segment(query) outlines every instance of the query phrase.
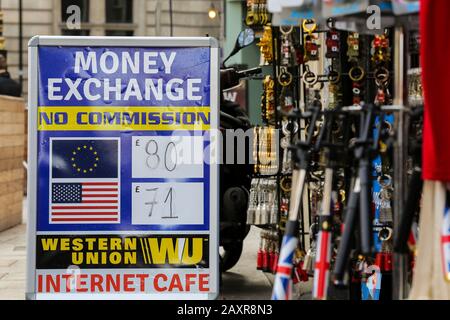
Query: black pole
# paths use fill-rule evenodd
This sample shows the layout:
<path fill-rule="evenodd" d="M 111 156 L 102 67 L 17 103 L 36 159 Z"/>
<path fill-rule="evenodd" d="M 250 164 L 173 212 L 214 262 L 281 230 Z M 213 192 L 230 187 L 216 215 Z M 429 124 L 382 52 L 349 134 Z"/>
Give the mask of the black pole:
<path fill-rule="evenodd" d="M 21 89 L 21 92 L 23 92 L 23 43 L 22 20 L 22 0 L 19 0 L 19 81 Z"/>
<path fill-rule="evenodd" d="M 334 281 L 335 285 L 342 286 L 344 285 L 345 278 L 345 274 L 349 260 L 351 251 L 352 240 L 354 237 L 354 233 L 356 229 L 357 211 L 360 198 L 360 181 L 358 176 L 355 180 L 354 186 L 349 198 L 348 205 L 346 211 L 345 218 L 344 227 L 338 251 L 334 268 Z"/>

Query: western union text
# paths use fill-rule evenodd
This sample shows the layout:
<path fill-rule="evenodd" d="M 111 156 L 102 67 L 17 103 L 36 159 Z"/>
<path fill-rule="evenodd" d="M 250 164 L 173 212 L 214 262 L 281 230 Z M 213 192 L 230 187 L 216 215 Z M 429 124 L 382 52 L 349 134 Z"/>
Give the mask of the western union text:
<path fill-rule="evenodd" d="M 38 130 L 43 131 L 82 131 L 86 130 L 93 131 L 135 131 L 158 130 L 166 130 L 170 131 L 177 130 L 209 130 L 211 121 L 210 116 L 209 107 L 38 107 Z"/>
<path fill-rule="evenodd" d="M 78 238 L 41 238 L 41 247 L 44 252 L 67 252 L 71 254 L 71 264 L 78 265 L 116 265 L 120 264 L 133 265 L 137 264 L 138 256 L 143 256 L 143 262 L 147 265 L 194 265 L 200 263 L 203 258 L 203 238 L 138 238 L 134 237 L 126 238 L 100 238 L 94 237 Z"/>

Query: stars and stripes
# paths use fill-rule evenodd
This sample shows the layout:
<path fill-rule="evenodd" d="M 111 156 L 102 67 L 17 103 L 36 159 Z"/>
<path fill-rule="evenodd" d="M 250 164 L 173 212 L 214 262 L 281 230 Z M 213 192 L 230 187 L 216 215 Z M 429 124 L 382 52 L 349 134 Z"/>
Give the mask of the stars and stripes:
<path fill-rule="evenodd" d="M 279 258 L 279 261 L 275 278 L 272 296 L 272 300 L 290 300 L 292 295 L 292 279 L 293 259 L 296 248 L 299 240 L 295 237 L 287 235 L 283 237 L 282 245 Z"/>
<path fill-rule="evenodd" d="M 99 182 L 94 182 L 63 183 L 52 183 L 50 214 L 50 223 L 119 223 L 119 185 L 117 181 Z"/>

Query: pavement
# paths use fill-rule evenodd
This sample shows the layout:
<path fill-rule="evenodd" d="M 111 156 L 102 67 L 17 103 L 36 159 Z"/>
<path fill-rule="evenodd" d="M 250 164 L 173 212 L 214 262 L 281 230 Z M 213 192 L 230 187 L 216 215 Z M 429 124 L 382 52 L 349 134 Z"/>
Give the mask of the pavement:
<path fill-rule="evenodd" d="M 272 275 L 258 271 L 256 267 L 257 252 L 259 247 L 260 239 L 259 237 L 260 229 L 252 227 L 248 235 L 244 241 L 244 247 L 243 252 L 239 261 L 233 268 L 223 274 L 222 278 L 223 282 L 219 298 L 225 300 L 267 300 L 271 298 L 273 279 Z"/>
<path fill-rule="evenodd" d="M 26 224 L 22 224 L 2 232 L 0 232 L 0 300 L 21 300 L 25 298 L 26 264 Z"/>
<path fill-rule="evenodd" d="M 240 259 L 236 266 L 231 269 L 223 275 L 223 284 L 219 298 L 225 300 L 270 300 L 271 296 L 274 279 L 274 275 L 268 273 L 264 273 L 256 269 L 257 252 L 259 247 L 260 239 L 260 229 L 256 227 L 252 227 L 248 235 L 244 241 L 244 248 Z M 293 286 L 292 300 L 312 300 L 312 288 L 313 282 L 311 278 L 308 282 L 303 282 Z"/>
<path fill-rule="evenodd" d="M 251 230 L 244 243 L 244 249 L 240 260 L 237 265 L 223 275 L 223 283 L 219 297 L 219 299 L 228 300 L 265 300 L 270 299 L 272 288 L 273 276 L 256 270 L 256 256 L 259 244 L 259 229 L 252 227 Z M 0 300 L 20 300 L 25 299 L 26 265 L 26 224 L 22 224 L 13 228 L 0 232 Z M 25 205 L 25 200 L 24 205 L 23 221 L 26 222 Z"/>

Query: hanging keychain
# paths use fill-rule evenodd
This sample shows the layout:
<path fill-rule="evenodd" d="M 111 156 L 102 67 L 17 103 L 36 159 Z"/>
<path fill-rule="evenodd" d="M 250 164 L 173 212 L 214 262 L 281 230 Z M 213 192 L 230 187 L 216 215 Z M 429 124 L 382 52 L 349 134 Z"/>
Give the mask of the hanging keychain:
<path fill-rule="evenodd" d="M 264 236 L 265 232 L 263 231 L 261 231 L 260 235 L 260 239 L 259 248 L 257 254 L 257 270 L 263 270 L 263 259 L 264 251 L 263 253 L 264 243 Z"/>
<path fill-rule="evenodd" d="M 265 238 L 265 240 L 263 250 L 263 257 L 262 270 L 263 272 L 267 272 L 269 269 L 269 253 L 270 239 L 268 235 Z"/>
<path fill-rule="evenodd" d="M 302 27 L 305 34 L 304 39 L 305 53 L 304 62 L 315 61 L 319 60 L 319 45 L 315 42 L 319 39 L 312 33 L 316 31 L 317 27 L 315 20 L 310 19 L 303 20 Z"/>
<path fill-rule="evenodd" d="M 328 109 L 334 109 L 342 104 L 342 95 L 340 83 L 340 73 L 336 70 L 340 70 L 340 65 L 338 59 L 340 55 L 340 35 L 338 31 L 334 28 L 334 22 L 330 19 L 328 22 L 328 26 L 330 29 L 327 33 L 326 46 L 327 44 L 327 51 L 326 58 L 331 59 L 331 63 L 328 68 L 327 77 L 329 82 L 328 87 Z"/>
<path fill-rule="evenodd" d="M 280 26 L 281 40 L 281 56 L 280 65 L 285 66 L 287 67 L 291 65 L 292 51 L 291 34 L 293 30 L 293 26 Z"/>
<path fill-rule="evenodd" d="M 278 77 L 278 81 L 281 86 L 285 87 L 289 86 L 292 82 L 293 78 L 292 74 L 289 72 L 287 67 L 286 66 L 282 66 L 281 68 L 280 66 L 280 73 Z"/>
<path fill-rule="evenodd" d="M 375 98 L 375 105 L 380 106 L 389 104 L 388 83 L 390 76 L 389 77 L 389 72 L 385 67 L 381 66 L 376 69 L 374 74 L 375 76 L 375 81 L 377 88 L 377 92 Z"/>
<path fill-rule="evenodd" d="M 375 105 L 379 106 L 391 104 L 391 98 L 389 93 L 388 84 L 390 77 L 389 71 L 386 67 L 390 61 L 391 55 L 390 51 L 389 40 L 386 33 L 381 35 L 376 35 L 372 43 L 371 53 L 372 57 L 371 59 L 375 66 L 374 76 L 377 87 L 377 93 L 375 99 Z"/>
<path fill-rule="evenodd" d="M 318 75 L 313 72 L 310 69 L 308 65 L 305 65 L 305 70 L 302 76 L 302 80 L 305 84 L 306 85 L 310 87 L 308 88 L 311 88 L 316 84 L 318 80 Z"/>
<path fill-rule="evenodd" d="M 265 0 L 259 0 L 259 7 L 258 11 L 259 17 L 259 25 L 266 25 L 268 21 L 268 19 L 265 2 L 267 1 Z"/>
<path fill-rule="evenodd" d="M 292 135 L 295 135 L 298 131 L 298 122 L 290 122 L 287 120 L 282 121 L 282 132 L 284 136 L 280 141 L 280 145 L 283 151 L 282 172 L 284 174 L 288 174 L 292 172 L 292 155 L 289 147 L 291 143 L 291 139 Z"/>
<path fill-rule="evenodd" d="M 362 86 L 363 88 L 362 81 L 365 76 L 365 72 L 363 68 L 357 65 L 354 65 L 349 71 L 349 77 L 352 81 L 353 106 L 354 105 L 359 105 L 363 102 L 362 101 L 361 97 L 363 96 L 362 91 Z"/>
<path fill-rule="evenodd" d="M 278 76 L 278 81 L 281 86 L 285 87 L 289 86 L 292 82 L 293 78 L 292 74 L 288 71 L 288 67 L 289 67 L 291 63 L 292 51 L 292 45 L 290 39 L 290 35 L 293 30 L 293 26 L 285 27 L 281 26 L 280 31 L 282 35 L 281 38 L 281 51 L 280 72 Z"/>
<path fill-rule="evenodd" d="M 378 234 L 379 240 L 382 242 L 381 251 L 376 254 L 375 263 L 380 269 L 383 272 L 392 272 L 392 236 L 393 230 L 387 227 L 383 227 Z"/>
<path fill-rule="evenodd" d="M 374 39 L 372 42 L 372 48 L 371 50 L 372 60 L 376 65 L 380 65 L 380 64 L 389 62 L 391 57 L 389 40 L 386 34 L 381 34 L 383 35 L 375 35 Z"/>
<path fill-rule="evenodd" d="M 258 193 L 257 195 L 259 184 L 259 179 L 258 179 L 253 178 L 251 182 L 251 185 L 249 199 L 249 206 L 247 212 L 247 224 L 252 226 L 255 222 L 255 215 L 258 204 Z"/>
<path fill-rule="evenodd" d="M 253 129 L 253 148 L 252 153 L 253 153 L 254 173 L 259 175 L 260 171 L 259 151 L 259 149 L 258 151 L 259 143 L 260 128 L 259 126 L 255 126 Z"/>
<path fill-rule="evenodd" d="M 352 90 L 353 100 L 352 98 L 353 105 L 362 105 L 363 89 L 363 85 L 362 81 L 365 76 L 365 72 L 363 68 L 359 65 L 360 49 L 360 37 L 358 33 L 354 32 L 348 34 L 347 41 L 348 48 L 347 53 L 348 61 L 352 66 L 349 71 L 349 77 L 352 81 Z"/>
<path fill-rule="evenodd" d="M 390 175 L 378 176 L 378 182 L 381 187 L 380 196 L 379 194 L 380 200 L 380 213 L 379 222 L 384 225 L 393 223 L 393 217 L 391 205 L 391 200 L 393 195 L 392 178 Z"/>
<path fill-rule="evenodd" d="M 261 200 L 260 209 L 260 219 L 259 224 L 261 225 L 265 225 L 269 222 L 268 221 L 269 201 L 270 191 L 268 187 L 268 181 L 269 180 L 265 179 L 261 181 L 261 187 L 260 192 L 262 196 Z"/>
<path fill-rule="evenodd" d="M 256 2 L 256 0 L 247 0 L 246 5 L 247 3 L 247 11 L 245 21 L 247 26 L 250 26 L 258 24 L 259 20 L 259 17 L 257 13 L 258 6 Z"/>
<path fill-rule="evenodd" d="M 272 270 L 272 274 L 274 274 L 276 273 L 279 260 L 279 247 L 278 234 L 276 234 L 274 235 L 275 241 L 273 242 L 274 246 L 274 255 L 273 262 L 271 270 Z"/>
<path fill-rule="evenodd" d="M 360 37 L 358 33 L 354 32 L 350 32 L 348 35 L 347 40 L 347 46 L 348 48 L 347 53 L 348 61 L 350 62 L 354 62 L 358 63 L 360 48 Z"/>
<path fill-rule="evenodd" d="M 260 131 L 259 143 L 258 152 L 258 157 L 260 160 L 259 170 L 261 174 L 269 176 L 277 173 L 278 169 L 277 162 L 277 153 L 275 140 L 276 134 L 276 129 L 272 127 L 263 127 Z"/>
<path fill-rule="evenodd" d="M 328 109 L 334 109 L 341 105 L 342 98 L 341 87 L 339 83 L 340 79 L 340 75 L 336 70 L 335 72 L 334 68 L 332 64 L 328 72 L 328 78 L 329 82 L 328 87 Z"/>
<path fill-rule="evenodd" d="M 287 114 L 292 111 L 294 107 L 294 103 L 293 99 L 292 94 L 288 88 L 288 87 L 283 86 L 279 98 L 280 108 L 283 113 Z"/>
<path fill-rule="evenodd" d="M 292 181 L 291 176 L 287 175 L 283 177 L 282 176 L 280 183 L 281 194 L 280 211 L 280 215 L 278 221 L 278 225 L 280 230 L 284 231 L 284 226 L 286 221 L 288 217 L 289 209 L 289 199 L 291 191 L 291 187 Z"/>
<path fill-rule="evenodd" d="M 338 31 L 336 29 L 334 25 L 334 21 L 330 18 L 327 22 L 327 25 L 330 30 L 327 31 L 326 36 L 326 45 L 327 47 L 326 58 L 331 59 L 335 59 L 339 58 L 340 44 L 340 35 Z"/>
<path fill-rule="evenodd" d="M 295 41 L 293 45 L 295 54 L 295 61 L 298 66 L 304 64 L 305 53 L 305 49 L 303 45 L 302 45 L 300 41 Z"/>
<path fill-rule="evenodd" d="M 265 123 L 270 124 L 275 120 L 275 113 L 276 109 L 275 105 L 274 88 L 275 84 L 274 81 L 270 75 L 267 75 L 263 81 L 263 90 L 262 107 L 263 105 L 262 112 L 262 117 Z"/>
<path fill-rule="evenodd" d="M 277 192 L 276 181 L 275 179 L 270 179 L 269 182 L 268 186 L 269 192 L 269 206 L 268 215 L 267 220 L 268 218 L 267 224 L 273 225 L 277 224 L 278 220 L 278 196 Z"/>
<path fill-rule="evenodd" d="M 304 258 L 303 266 L 303 270 L 307 272 L 307 274 L 312 275 L 314 272 L 314 263 L 316 259 L 317 250 L 316 239 L 316 235 L 314 231 L 314 229 L 317 225 L 317 223 L 312 223 L 309 230 L 310 237 L 312 240 L 310 247 L 307 251 L 307 252 Z"/>
<path fill-rule="evenodd" d="M 264 62 L 266 64 L 271 64 L 273 59 L 273 54 L 272 33 L 272 28 L 269 26 L 265 26 L 264 29 L 263 35 L 260 39 L 260 40 L 257 44 L 260 48 L 261 55 L 263 56 Z"/>

